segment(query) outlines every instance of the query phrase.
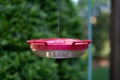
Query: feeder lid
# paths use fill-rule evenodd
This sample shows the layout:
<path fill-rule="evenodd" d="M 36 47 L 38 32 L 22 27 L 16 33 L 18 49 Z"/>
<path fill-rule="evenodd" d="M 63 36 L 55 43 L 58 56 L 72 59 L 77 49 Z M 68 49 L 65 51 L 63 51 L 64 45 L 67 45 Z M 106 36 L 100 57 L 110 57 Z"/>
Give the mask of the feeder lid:
<path fill-rule="evenodd" d="M 27 41 L 30 45 L 32 49 L 41 50 L 80 50 L 87 49 L 88 48 L 88 44 L 92 41 L 90 40 L 81 40 L 77 39 L 63 38 L 48 38 L 46 39 L 41 39 L 33 40 L 29 40 Z"/>

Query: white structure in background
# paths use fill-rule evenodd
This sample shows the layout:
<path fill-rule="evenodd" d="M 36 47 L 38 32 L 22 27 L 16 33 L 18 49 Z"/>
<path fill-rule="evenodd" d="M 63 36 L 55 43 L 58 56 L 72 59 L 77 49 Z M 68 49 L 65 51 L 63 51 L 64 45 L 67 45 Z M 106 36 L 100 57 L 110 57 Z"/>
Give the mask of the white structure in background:
<path fill-rule="evenodd" d="M 78 4 L 78 1 L 80 0 L 70 0 L 72 1 L 76 4 Z"/>

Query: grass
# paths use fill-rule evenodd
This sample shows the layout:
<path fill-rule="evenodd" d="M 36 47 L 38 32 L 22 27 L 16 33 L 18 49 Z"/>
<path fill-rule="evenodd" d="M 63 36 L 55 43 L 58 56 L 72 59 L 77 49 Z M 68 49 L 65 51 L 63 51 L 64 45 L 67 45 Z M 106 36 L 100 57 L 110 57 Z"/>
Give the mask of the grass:
<path fill-rule="evenodd" d="M 97 67 L 99 68 L 94 68 L 93 71 L 93 80 L 109 80 L 109 68 L 107 67 Z"/>

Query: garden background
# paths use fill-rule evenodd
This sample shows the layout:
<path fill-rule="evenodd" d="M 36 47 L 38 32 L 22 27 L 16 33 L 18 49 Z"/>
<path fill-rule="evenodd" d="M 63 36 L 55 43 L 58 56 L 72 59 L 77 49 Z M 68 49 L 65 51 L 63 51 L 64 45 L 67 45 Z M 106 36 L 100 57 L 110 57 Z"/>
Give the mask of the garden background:
<path fill-rule="evenodd" d="M 63 60 L 61 64 L 61 69 L 58 69 L 58 63 L 56 63 L 56 59 L 41 58 L 34 55 L 30 49 L 29 46 L 26 41 L 30 39 L 47 38 L 53 37 L 57 37 L 58 13 L 57 0 L 0 0 L 0 80 L 57 80 L 61 77 L 65 80 L 87 80 L 87 71 L 88 63 L 87 65 L 88 52 L 85 53 L 82 57 Z M 108 79 L 109 63 L 109 54 L 110 50 L 109 43 L 109 33 L 108 35 L 110 8 L 110 1 L 108 0 L 92 0 L 92 15 L 91 19 L 93 26 L 93 80 L 110 80 Z M 78 0 L 76 3 L 76 0 L 61 0 L 61 32 L 62 30 L 61 37 L 72 38 L 87 39 L 87 0 Z M 59 71 L 61 71 L 62 75 L 58 75 Z M 102 78 L 101 75 L 106 75 Z"/>

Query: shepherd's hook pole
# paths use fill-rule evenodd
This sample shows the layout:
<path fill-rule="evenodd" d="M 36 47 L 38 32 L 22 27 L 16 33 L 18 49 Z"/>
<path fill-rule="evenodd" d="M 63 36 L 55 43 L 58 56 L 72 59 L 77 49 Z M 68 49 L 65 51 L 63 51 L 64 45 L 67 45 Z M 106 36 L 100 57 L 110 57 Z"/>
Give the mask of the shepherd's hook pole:
<path fill-rule="evenodd" d="M 91 0 L 88 0 L 88 39 L 92 40 L 92 28 L 91 19 L 92 13 Z M 89 46 L 88 53 L 88 80 L 92 80 L 92 42 Z"/>

